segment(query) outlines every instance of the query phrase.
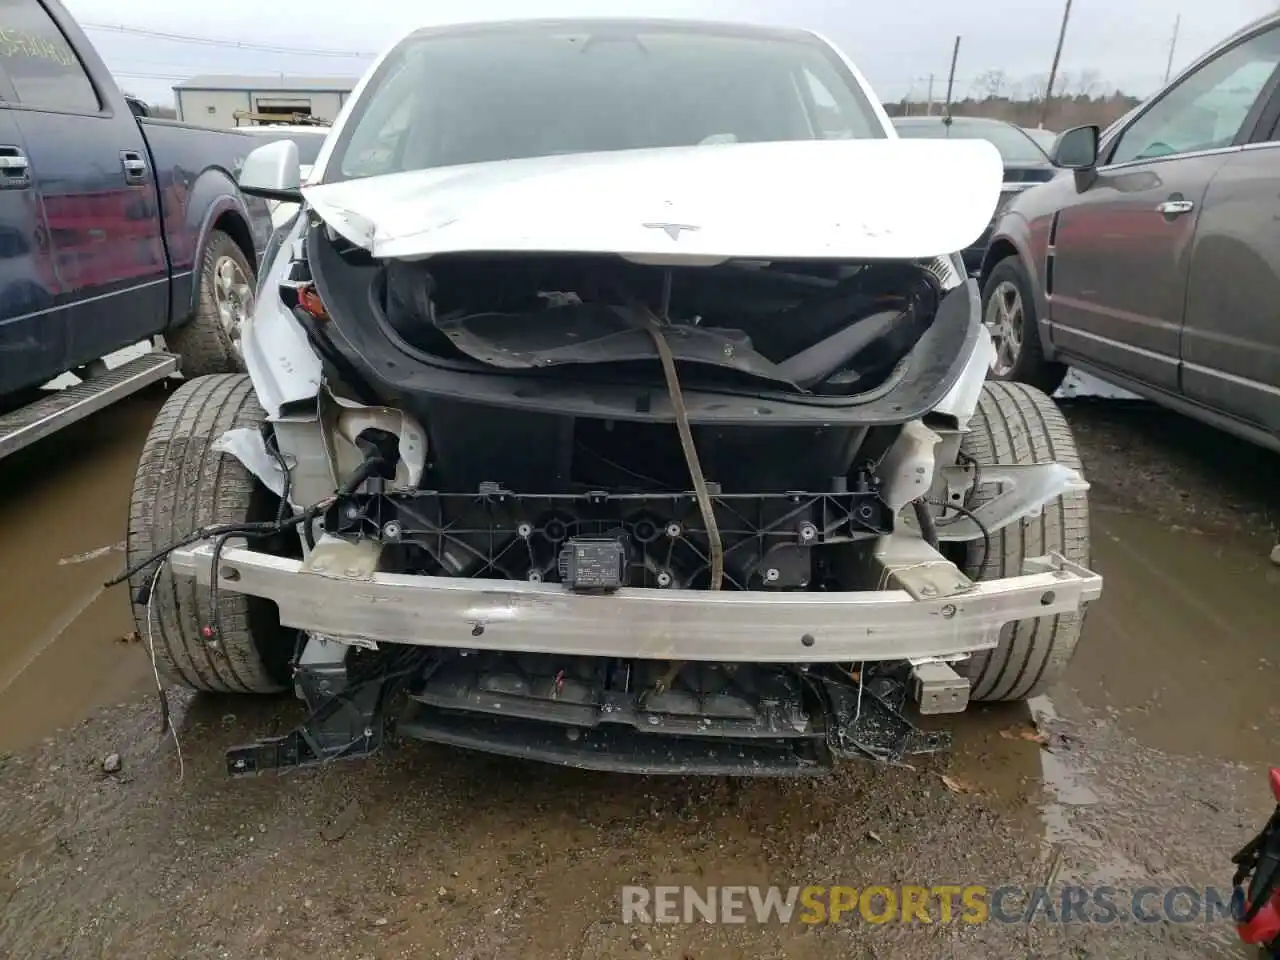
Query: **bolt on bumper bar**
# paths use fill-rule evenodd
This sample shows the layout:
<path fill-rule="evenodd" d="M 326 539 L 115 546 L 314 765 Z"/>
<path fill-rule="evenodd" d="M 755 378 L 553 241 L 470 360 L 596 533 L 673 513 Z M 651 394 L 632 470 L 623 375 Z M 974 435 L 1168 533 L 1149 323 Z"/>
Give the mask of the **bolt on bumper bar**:
<path fill-rule="evenodd" d="M 283 625 L 340 639 L 476 650 L 691 661 L 777 662 L 850 662 L 953 656 L 996 647 L 1001 626 L 1013 621 L 1074 612 L 1101 594 L 1101 576 L 1056 554 L 1028 561 L 1023 576 L 963 585 L 962 592 L 915 599 L 904 589 L 839 592 L 724 592 L 627 588 L 605 595 L 575 594 L 556 584 L 441 577 L 373 572 L 373 564 L 326 564 L 282 558 L 242 548 L 226 548 L 219 558 L 219 589 L 275 601 Z M 205 542 L 175 551 L 169 560 L 174 570 L 210 584 L 213 546 Z"/>

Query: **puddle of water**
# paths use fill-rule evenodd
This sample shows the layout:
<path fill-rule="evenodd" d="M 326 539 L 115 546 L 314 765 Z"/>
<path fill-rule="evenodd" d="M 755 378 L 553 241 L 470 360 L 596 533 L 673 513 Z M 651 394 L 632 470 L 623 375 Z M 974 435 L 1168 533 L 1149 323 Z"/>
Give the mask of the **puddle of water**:
<path fill-rule="evenodd" d="M 1268 561 L 1269 544 L 1182 529 L 1138 515 L 1095 509 L 1092 526 L 1093 562 L 1104 578 L 1103 596 L 1090 609 L 1084 635 L 1067 681 L 1087 706 L 1110 713 L 1125 730 L 1145 744 L 1168 753 L 1258 763 L 1273 761 L 1280 732 L 1280 699 L 1276 695 L 1280 669 L 1280 570 Z"/>
<path fill-rule="evenodd" d="M 126 588 L 103 591 L 102 582 L 120 569 L 122 555 L 117 548 L 125 529 L 134 470 L 147 431 L 163 398 L 163 392 L 150 391 L 114 406 L 10 458 L 0 466 L 0 568 L 7 572 L 0 582 L 0 609 L 5 609 L 5 631 L 0 637 L 0 750 L 16 750 L 81 719 L 99 705 L 118 701 L 145 687 L 150 675 L 145 656 L 120 639 L 133 629 Z"/>
<path fill-rule="evenodd" d="M 1039 756 L 1044 796 L 1040 811 L 1045 824 L 1045 839 L 1052 843 L 1078 839 L 1078 834 L 1070 827 L 1069 809 L 1090 806 L 1099 803 L 1099 798 L 1080 772 L 1072 768 L 1066 760 L 1050 750 L 1041 750 Z M 1028 703 L 1037 727 L 1050 728 L 1059 719 L 1051 700 L 1046 696 L 1039 696 Z"/>

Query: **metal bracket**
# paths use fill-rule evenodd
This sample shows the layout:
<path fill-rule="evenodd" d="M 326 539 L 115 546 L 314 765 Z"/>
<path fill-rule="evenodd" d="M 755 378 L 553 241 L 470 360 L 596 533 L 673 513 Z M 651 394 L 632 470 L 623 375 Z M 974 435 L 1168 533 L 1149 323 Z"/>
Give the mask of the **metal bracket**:
<path fill-rule="evenodd" d="M 994 533 L 1024 518 L 1037 516 L 1046 505 L 1066 493 L 1088 491 L 1089 484 L 1078 471 L 1056 463 L 1012 465 L 981 465 L 980 480 L 983 485 L 990 483 L 999 485 L 1001 489 L 995 497 L 981 504 L 974 512 L 989 533 Z M 983 538 L 982 528 L 971 517 L 951 512 L 939 517 L 936 524 L 939 541 L 970 541 Z M 966 467 L 947 466 L 940 468 L 948 488 L 964 486 Z"/>
<path fill-rule="evenodd" d="M 955 566 L 921 538 L 898 535 L 878 539 L 872 557 L 879 569 L 878 580 L 882 588 L 889 587 L 905 590 L 915 600 L 932 600 L 965 594 L 974 590 L 974 583 Z"/>
<path fill-rule="evenodd" d="M 940 660 L 930 660 L 913 665 L 911 674 L 920 715 L 932 715 L 964 712 L 968 705 L 970 693 L 970 680 L 960 675 L 948 664 Z"/>
<path fill-rule="evenodd" d="M 302 567 L 302 572 L 344 579 L 370 580 L 377 569 L 383 545 L 373 540 L 347 541 L 329 537 L 324 537 L 308 555 Z"/>
<path fill-rule="evenodd" d="M 942 468 L 939 472 L 945 490 L 944 495 L 946 503 L 957 503 L 964 505 L 977 480 L 978 471 L 973 464 L 967 463 Z"/>

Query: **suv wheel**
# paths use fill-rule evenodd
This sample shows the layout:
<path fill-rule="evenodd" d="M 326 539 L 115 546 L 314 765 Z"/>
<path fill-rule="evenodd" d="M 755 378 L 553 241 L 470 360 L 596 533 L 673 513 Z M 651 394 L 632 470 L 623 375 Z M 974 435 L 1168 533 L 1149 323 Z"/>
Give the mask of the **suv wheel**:
<path fill-rule="evenodd" d="M 1067 372 L 1066 366 L 1045 359 L 1040 337 L 1036 304 L 1030 280 L 1017 256 L 1011 256 L 998 263 L 990 273 L 983 290 L 983 319 L 998 354 L 989 375 L 992 380 L 1024 382 L 1051 395 L 1060 386 Z"/>

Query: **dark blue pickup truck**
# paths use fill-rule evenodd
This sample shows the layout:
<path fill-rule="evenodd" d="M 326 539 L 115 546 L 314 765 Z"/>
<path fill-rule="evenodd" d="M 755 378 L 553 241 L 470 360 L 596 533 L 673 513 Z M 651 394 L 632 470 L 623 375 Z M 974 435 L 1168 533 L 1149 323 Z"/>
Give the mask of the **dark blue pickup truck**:
<path fill-rule="evenodd" d="M 239 369 L 238 329 L 253 301 L 258 256 L 270 237 L 271 217 L 265 201 L 243 197 L 234 181 L 244 156 L 261 142 L 234 131 L 216 131 L 148 117 L 121 92 L 90 43 L 58 0 L 3 0 L 0 11 L 0 414 L 0 456 L 179 367 L 186 376 Z M 168 353 L 154 352 L 110 371 L 99 361 L 116 350 L 163 335 Z M 21 404 L 27 392 L 69 371 L 85 382 L 58 396 L 44 395 L 35 406 Z"/>

